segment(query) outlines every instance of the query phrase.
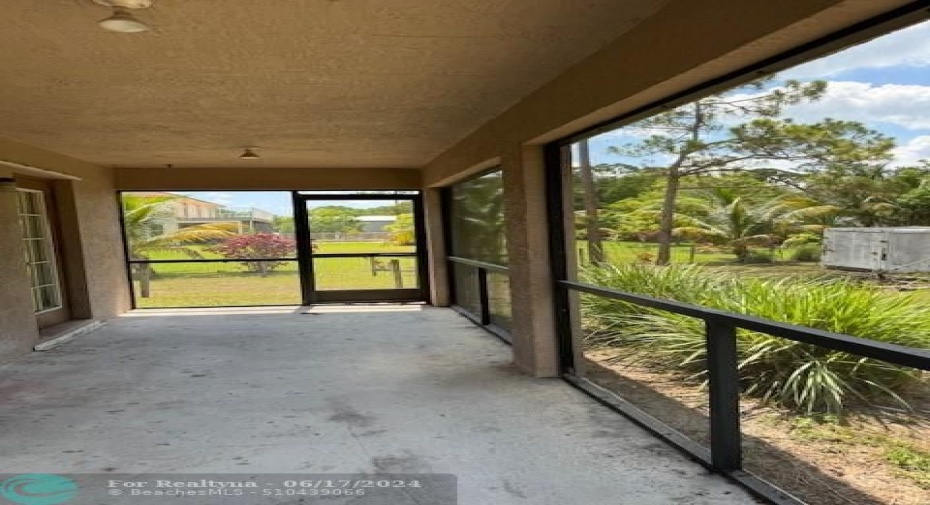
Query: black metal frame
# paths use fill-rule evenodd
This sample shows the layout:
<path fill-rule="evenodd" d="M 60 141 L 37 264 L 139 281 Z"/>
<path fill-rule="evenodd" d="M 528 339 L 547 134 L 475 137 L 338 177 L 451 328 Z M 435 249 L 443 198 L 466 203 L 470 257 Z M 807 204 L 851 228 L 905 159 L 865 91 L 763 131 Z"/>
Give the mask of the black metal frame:
<path fill-rule="evenodd" d="M 130 309 L 134 310 L 137 309 L 136 296 L 134 282 L 132 275 L 132 271 L 130 263 L 131 258 L 128 238 L 126 232 L 126 225 L 125 214 L 123 204 L 123 195 L 124 191 L 115 191 L 115 203 L 118 209 L 118 215 L 121 239 L 124 258 L 126 279 L 129 290 L 130 298 Z"/>
<path fill-rule="evenodd" d="M 309 190 L 267 190 L 277 192 L 290 192 L 294 212 L 295 236 L 298 251 L 296 256 L 284 258 L 249 258 L 248 261 L 284 261 L 297 263 L 300 282 L 302 306 L 323 303 L 372 302 L 426 302 L 429 291 L 428 262 L 424 221 L 422 192 L 393 194 L 388 191 L 368 194 L 300 192 Z M 417 246 L 416 253 L 311 253 L 309 223 L 306 204 L 307 200 L 383 200 L 387 201 L 408 200 L 413 202 L 415 234 Z M 418 287 L 413 289 L 370 290 L 336 290 L 316 291 L 313 273 L 313 257 L 326 258 L 374 257 L 417 257 Z M 130 190 L 118 190 L 115 194 L 119 212 L 120 229 L 126 268 L 127 281 L 130 292 L 130 307 L 137 310 L 135 286 L 132 275 L 132 264 L 200 263 L 240 263 L 244 259 L 192 259 L 170 260 L 131 260 L 122 201 L 123 194 L 134 192 Z M 204 308 L 212 306 L 197 306 L 167 307 L 145 307 L 145 309 L 191 308 Z M 237 305 L 233 307 L 289 306 L 280 304 L 262 304 L 258 305 Z M 265 190 L 229 190 L 241 192 Z"/>
<path fill-rule="evenodd" d="M 567 261 L 564 206 L 566 201 L 564 178 L 570 159 L 565 155 L 573 142 L 621 127 L 664 110 L 841 49 L 845 47 L 927 19 L 930 15 L 930 0 L 920 0 L 744 68 L 698 85 L 605 122 L 593 126 L 544 146 L 550 239 L 556 322 L 560 349 L 560 368 L 566 381 L 605 405 L 619 412 L 712 470 L 722 473 L 758 496 L 778 505 L 803 505 L 802 501 L 774 485 L 742 469 L 742 450 L 739 411 L 739 385 L 736 348 L 737 329 L 741 328 L 923 370 L 930 370 L 930 351 L 910 348 L 768 320 L 608 289 L 571 280 Z M 587 379 L 576 375 L 571 306 L 572 293 L 586 293 L 701 319 L 705 322 L 711 433 L 711 448 L 704 447 L 610 391 Z"/>
<path fill-rule="evenodd" d="M 488 279 L 489 272 L 509 275 L 509 268 L 495 264 L 451 256 L 447 256 L 450 267 L 456 264 L 474 268 L 477 272 L 479 304 L 479 314 L 474 314 L 453 300 L 452 308 L 477 325 L 480 326 L 509 344 L 512 340 L 509 331 L 494 324 L 490 310 Z M 451 291 L 454 296 L 454 287 L 452 285 L 455 273 L 451 267 L 449 274 Z"/>
<path fill-rule="evenodd" d="M 490 313 L 489 292 L 487 279 L 489 271 L 509 276 L 509 268 L 505 266 L 459 257 L 453 255 L 452 238 L 452 187 L 456 184 L 473 180 L 498 171 L 502 171 L 502 166 L 496 166 L 480 172 L 462 180 L 440 189 L 441 219 L 444 232 L 444 248 L 448 265 L 447 276 L 451 304 L 451 308 L 474 323 L 500 339 L 509 345 L 513 342 L 509 331 L 494 324 Z M 478 278 L 479 314 L 475 314 L 459 304 L 456 298 L 456 281 L 454 268 L 456 264 L 470 267 L 476 269 Z"/>
<path fill-rule="evenodd" d="M 561 280 L 555 283 L 561 292 L 575 291 L 700 319 L 705 322 L 710 420 L 710 449 L 705 448 L 609 391 L 584 378 L 570 373 L 565 378 L 572 384 L 625 415 L 676 447 L 688 453 L 709 468 L 728 476 L 757 494 L 775 503 L 799 505 L 803 502 L 768 482 L 742 469 L 742 451 L 739 408 L 740 386 L 737 355 L 737 329 L 745 329 L 795 341 L 883 361 L 896 365 L 930 371 L 930 350 L 913 348 L 739 314 L 640 295 L 578 282 Z"/>
<path fill-rule="evenodd" d="M 292 195 L 298 251 L 302 290 L 303 304 L 308 305 L 324 303 L 383 302 L 422 302 L 428 299 L 429 287 L 428 264 L 425 229 L 423 214 L 423 200 L 421 192 L 392 194 L 378 193 L 364 194 L 304 193 L 295 190 Z M 415 253 L 344 253 L 322 254 L 312 252 L 310 240 L 310 222 L 306 204 L 310 201 L 339 201 L 341 200 L 368 201 L 377 200 L 390 201 L 407 200 L 412 202 L 416 248 Z M 413 257 L 417 259 L 417 269 L 418 287 L 410 289 L 364 289 L 342 290 L 319 290 L 315 288 L 314 258 L 350 258 L 352 257 Z"/>

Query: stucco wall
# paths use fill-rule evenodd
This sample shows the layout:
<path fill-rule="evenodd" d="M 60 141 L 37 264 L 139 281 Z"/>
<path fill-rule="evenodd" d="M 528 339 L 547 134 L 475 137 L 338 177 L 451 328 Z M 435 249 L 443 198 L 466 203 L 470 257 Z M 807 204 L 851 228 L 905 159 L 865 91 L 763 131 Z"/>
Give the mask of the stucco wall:
<path fill-rule="evenodd" d="M 24 251 L 18 222 L 16 192 L 11 182 L 0 182 L 0 363 L 5 358 L 27 351 L 38 335 L 29 287 L 29 281 L 23 263 Z M 0 166 L 0 177 L 7 178 L 12 177 L 12 171 L 5 170 Z"/>
<path fill-rule="evenodd" d="M 87 281 L 83 296 L 91 313 L 77 313 L 77 317 L 90 317 L 103 320 L 113 317 L 129 309 L 129 297 L 125 274 L 117 205 L 112 169 L 91 164 L 72 158 L 0 138 L 0 161 L 16 163 L 78 177 L 80 180 L 56 182 L 55 192 L 72 193 L 73 198 L 63 198 L 61 209 L 64 225 L 72 227 L 65 232 L 74 255 L 65 260 L 69 267 L 84 270 L 76 278 Z M 15 192 L 0 192 L 0 361 L 29 351 L 39 337 L 38 331 L 32 309 L 29 285 L 23 264 L 23 249 L 15 205 Z M 39 175 L 0 164 L 0 177 L 20 177 L 43 178 Z"/>

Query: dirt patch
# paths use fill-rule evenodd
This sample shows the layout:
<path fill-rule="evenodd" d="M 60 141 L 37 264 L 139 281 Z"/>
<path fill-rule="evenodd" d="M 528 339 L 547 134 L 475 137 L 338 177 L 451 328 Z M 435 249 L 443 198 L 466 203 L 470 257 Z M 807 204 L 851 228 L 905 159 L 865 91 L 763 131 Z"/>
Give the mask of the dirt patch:
<path fill-rule="evenodd" d="M 787 411 L 762 405 L 750 398 L 741 402 L 742 424 L 745 468 L 813 505 L 930 505 L 930 473 L 908 467 L 907 457 L 914 451 L 930 452 L 930 392 L 925 390 L 910 397 L 915 412 L 887 409 L 860 409 L 840 422 L 821 423 L 808 418 L 789 415 Z M 708 396 L 701 384 L 667 372 L 655 370 L 629 360 L 616 360 L 622 351 L 613 349 L 586 352 L 585 373 L 587 378 L 612 391 L 701 444 L 709 444 Z"/>

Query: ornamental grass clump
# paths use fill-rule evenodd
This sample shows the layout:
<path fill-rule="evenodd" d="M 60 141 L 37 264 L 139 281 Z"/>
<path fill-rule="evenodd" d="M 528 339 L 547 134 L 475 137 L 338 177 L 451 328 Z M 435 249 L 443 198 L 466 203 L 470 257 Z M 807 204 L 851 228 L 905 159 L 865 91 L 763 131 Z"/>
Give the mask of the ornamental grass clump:
<path fill-rule="evenodd" d="M 877 287 L 851 281 L 791 277 L 780 280 L 741 277 L 695 266 L 675 266 L 659 267 L 632 264 L 591 269 L 583 273 L 585 281 L 643 295 L 663 298 L 911 347 L 930 348 L 930 306 L 909 294 L 894 293 Z M 740 377 L 745 394 L 804 413 L 840 413 L 852 402 L 872 403 L 890 400 L 907 407 L 903 394 L 923 381 L 921 371 L 756 332 L 741 329 L 737 331 Z M 698 379 L 706 374 L 705 334 L 704 323 L 698 319 L 593 296 L 583 296 L 582 301 L 588 346 L 624 348 L 626 356 L 633 356 L 649 365 Z"/>

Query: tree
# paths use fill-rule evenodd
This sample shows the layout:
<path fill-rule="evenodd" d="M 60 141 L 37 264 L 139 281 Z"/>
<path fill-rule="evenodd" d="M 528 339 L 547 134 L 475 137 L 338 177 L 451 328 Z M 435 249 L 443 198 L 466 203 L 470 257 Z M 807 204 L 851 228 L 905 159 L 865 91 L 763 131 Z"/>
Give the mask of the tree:
<path fill-rule="evenodd" d="M 394 244 L 404 246 L 416 244 L 414 215 L 412 213 L 398 214 L 396 221 L 392 224 L 385 226 L 385 229 L 392 234 L 391 240 Z"/>
<path fill-rule="evenodd" d="M 766 89 L 767 80 L 749 84 L 749 94 L 729 92 L 713 95 L 638 122 L 634 128 L 648 135 L 645 139 L 609 148 L 610 152 L 628 157 L 656 158 L 668 160 L 664 168 L 665 185 L 658 234 L 659 248 L 656 263 L 662 265 L 669 263 L 675 218 L 676 203 L 682 178 L 703 174 L 717 174 L 730 170 L 742 170 L 762 162 L 779 160 L 793 162 L 803 171 L 832 164 L 886 160 L 894 144 L 892 140 L 857 123 L 827 119 L 813 124 L 798 124 L 789 119 L 779 119 L 786 106 L 817 100 L 824 95 L 826 83 L 822 81 L 809 82 L 787 81 L 777 88 Z"/>
<path fill-rule="evenodd" d="M 779 196 L 761 204 L 753 204 L 746 200 L 737 190 L 726 188 L 720 188 L 706 192 L 708 209 L 703 213 L 707 216 L 702 218 L 678 215 L 678 220 L 687 224 L 674 228 L 673 234 L 722 241 L 729 245 L 739 261 L 745 261 L 749 258 L 750 247 L 754 245 L 771 247 L 782 242 L 793 232 L 810 232 L 806 225 L 810 219 L 823 215 L 835 214 L 840 210 L 835 207 L 824 205 L 796 193 Z"/>
<path fill-rule="evenodd" d="M 656 181 L 662 178 L 661 169 L 657 170 L 649 167 L 645 168 L 620 164 L 610 165 L 606 164 L 594 165 L 592 170 L 596 175 L 596 181 L 598 200 L 601 207 L 620 200 L 637 197 L 653 188 Z"/>
<path fill-rule="evenodd" d="M 585 216 L 584 220 L 589 259 L 592 264 L 598 265 L 604 262 L 603 241 L 600 226 L 598 197 L 590 157 L 590 149 L 588 139 L 583 139 L 578 143 L 579 159 L 579 167 L 583 197 Z"/>
<path fill-rule="evenodd" d="M 276 232 L 284 234 L 295 234 L 295 229 L 294 218 L 290 216 L 283 216 L 275 215 L 273 219 L 273 227 Z"/>
<path fill-rule="evenodd" d="M 318 233 L 345 233 L 356 232 L 361 229 L 361 222 L 357 219 L 358 210 L 342 206 L 325 206 L 312 209 L 309 216 L 311 232 Z"/>
<path fill-rule="evenodd" d="M 451 213 L 450 241 L 454 255 L 476 260 L 505 265 L 507 261 L 507 249 L 505 227 L 503 176 L 502 171 L 495 171 L 456 186 L 451 193 Z"/>
<path fill-rule="evenodd" d="M 896 202 L 902 224 L 910 226 L 923 225 L 930 225 L 930 177 L 920 182 L 918 186 L 904 193 L 897 198 Z"/>
<path fill-rule="evenodd" d="M 294 240 L 270 233 L 261 233 L 235 236 L 228 238 L 218 245 L 211 248 L 210 250 L 227 258 L 253 260 L 241 262 L 249 272 L 259 272 L 263 278 L 278 267 L 285 264 L 285 262 L 269 261 L 256 261 L 260 259 L 291 257 L 296 253 L 296 245 Z"/>
<path fill-rule="evenodd" d="M 643 242 L 656 242 L 658 235 L 661 218 L 663 197 L 665 188 L 661 181 L 655 181 L 653 187 L 636 197 L 623 200 L 609 204 L 602 214 L 602 221 L 614 240 L 635 240 Z M 710 208 L 706 198 L 702 198 L 703 190 L 689 191 L 677 197 L 674 226 L 687 226 L 691 219 L 701 219 L 706 218 Z M 682 191 L 695 188 L 687 188 L 681 187 Z"/>
<path fill-rule="evenodd" d="M 413 203 L 409 200 L 403 200 L 392 204 L 362 209 L 357 209 L 358 215 L 399 215 L 413 212 Z"/>
<path fill-rule="evenodd" d="M 124 194 L 122 200 L 124 228 L 130 260 L 139 261 L 152 259 L 152 254 L 165 253 L 178 254 L 197 259 L 203 258 L 200 250 L 194 246 L 229 237 L 234 235 L 230 224 L 206 224 L 190 226 L 167 232 L 163 232 L 165 222 L 175 219 L 171 202 L 179 196 L 155 196 Z M 139 297 L 146 298 L 150 297 L 150 282 L 153 271 L 149 263 L 134 264 L 135 273 L 140 283 Z"/>
<path fill-rule="evenodd" d="M 930 168 L 925 164 L 921 166 L 903 167 L 891 170 L 884 167 L 855 164 L 831 167 L 821 172 L 812 174 L 803 181 L 802 189 L 813 197 L 841 208 L 842 212 L 837 217 L 836 224 L 850 226 L 909 226 L 930 224 Z"/>

